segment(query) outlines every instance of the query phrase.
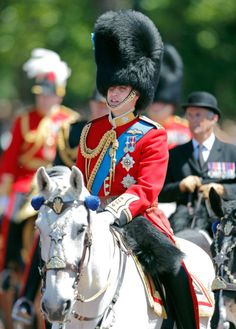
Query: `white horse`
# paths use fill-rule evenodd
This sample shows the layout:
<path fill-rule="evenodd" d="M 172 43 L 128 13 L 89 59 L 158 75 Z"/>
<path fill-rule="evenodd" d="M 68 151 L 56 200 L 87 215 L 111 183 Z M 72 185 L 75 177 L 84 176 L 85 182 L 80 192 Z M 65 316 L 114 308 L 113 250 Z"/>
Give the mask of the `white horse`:
<path fill-rule="evenodd" d="M 109 328 L 118 329 L 156 329 L 161 328 L 163 319 L 156 314 L 150 306 L 139 272 L 132 257 L 119 245 L 111 232 L 109 223 L 104 219 L 102 214 L 88 209 L 87 202 L 90 195 L 84 185 L 81 172 L 74 166 L 71 172 L 68 168 L 60 167 L 53 167 L 49 175 L 42 166 L 37 173 L 37 180 L 40 193 L 43 197 L 36 224 L 40 234 L 41 246 L 41 254 L 44 265 L 42 269 L 43 282 L 41 308 L 47 319 L 53 324 L 52 328 L 81 329 Z M 211 294 L 210 290 L 211 283 L 214 278 L 214 270 L 210 258 L 198 247 L 190 242 L 180 239 L 178 242 L 186 255 L 185 262 L 189 270 L 197 276 Z M 209 328 L 209 317 L 200 317 L 200 328 Z"/>

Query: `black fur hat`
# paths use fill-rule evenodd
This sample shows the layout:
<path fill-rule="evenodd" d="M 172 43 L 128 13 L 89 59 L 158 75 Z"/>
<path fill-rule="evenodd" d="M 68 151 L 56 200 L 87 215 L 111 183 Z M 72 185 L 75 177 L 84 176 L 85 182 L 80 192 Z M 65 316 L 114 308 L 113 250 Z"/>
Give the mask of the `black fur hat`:
<path fill-rule="evenodd" d="M 160 67 L 163 51 L 163 45 L 161 37 L 154 23 L 146 16 L 139 12 L 131 10 L 121 10 L 116 12 L 109 11 L 99 17 L 95 24 L 93 37 L 95 52 L 95 59 L 97 67 L 97 78 L 96 76 L 97 87 L 100 93 L 106 96 L 108 88 L 115 85 L 130 85 L 136 90 L 140 92 L 140 97 L 137 102 L 136 109 L 143 109 L 152 102 L 159 78 Z"/>
<path fill-rule="evenodd" d="M 181 99 L 182 88 L 183 70 L 183 64 L 182 59 L 180 55 L 177 51 L 176 48 L 169 44 L 164 44 L 164 51 L 163 60 L 161 66 L 160 76 L 159 83 L 156 90 L 154 98 L 154 102 L 161 102 L 174 104 L 178 105 Z"/>

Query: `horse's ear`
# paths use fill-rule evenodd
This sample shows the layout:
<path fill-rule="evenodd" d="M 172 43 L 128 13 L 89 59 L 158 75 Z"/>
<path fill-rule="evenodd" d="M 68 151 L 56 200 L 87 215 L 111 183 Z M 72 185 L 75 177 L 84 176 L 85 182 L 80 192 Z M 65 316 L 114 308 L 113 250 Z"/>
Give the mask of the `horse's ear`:
<path fill-rule="evenodd" d="M 222 200 L 221 198 L 213 187 L 211 187 L 209 193 L 209 199 L 211 207 L 213 211 L 218 218 L 222 218 L 224 215 L 222 207 Z"/>
<path fill-rule="evenodd" d="M 76 166 L 72 166 L 72 170 L 70 178 L 70 183 L 72 187 L 75 191 L 77 195 L 79 195 L 83 192 L 82 191 L 84 184 L 83 176 L 81 172 Z"/>
<path fill-rule="evenodd" d="M 47 193 L 51 191 L 53 184 L 51 180 L 44 167 L 41 167 L 37 170 L 36 175 L 37 183 L 39 191 L 42 193 Z"/>

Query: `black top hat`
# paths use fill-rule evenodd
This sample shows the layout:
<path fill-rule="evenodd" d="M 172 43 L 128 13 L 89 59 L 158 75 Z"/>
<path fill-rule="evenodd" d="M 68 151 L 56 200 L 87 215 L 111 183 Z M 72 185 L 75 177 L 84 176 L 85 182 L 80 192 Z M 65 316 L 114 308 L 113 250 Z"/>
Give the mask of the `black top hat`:
<path fill-rule="evenodd" d="M 183 107 L 186 111 L 186 108 L 190 107 L 194 107 L 205 108 L 210 110 L 221 117 L 221 112 L 219 108 L 218 107 L 218 103 L 216 98 L 211 94 L 207 92 L 201 91 L 195 91 L 197 92 L 192 92 L 188 97 L 188 101 L 187 103 L 182 105 L 182 109 Z"/>

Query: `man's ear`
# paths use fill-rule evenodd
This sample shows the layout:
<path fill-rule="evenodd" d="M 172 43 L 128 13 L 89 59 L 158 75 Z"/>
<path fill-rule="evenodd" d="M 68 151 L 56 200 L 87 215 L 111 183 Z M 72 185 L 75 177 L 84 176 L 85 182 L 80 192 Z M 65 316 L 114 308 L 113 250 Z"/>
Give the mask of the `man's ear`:
<path fill-rule="evenodd" d="M 212 118 L 212 120 L 215 124 L 216 123 L 219 121 L 219 117 L 218 114 L 214 114 Z"/>

